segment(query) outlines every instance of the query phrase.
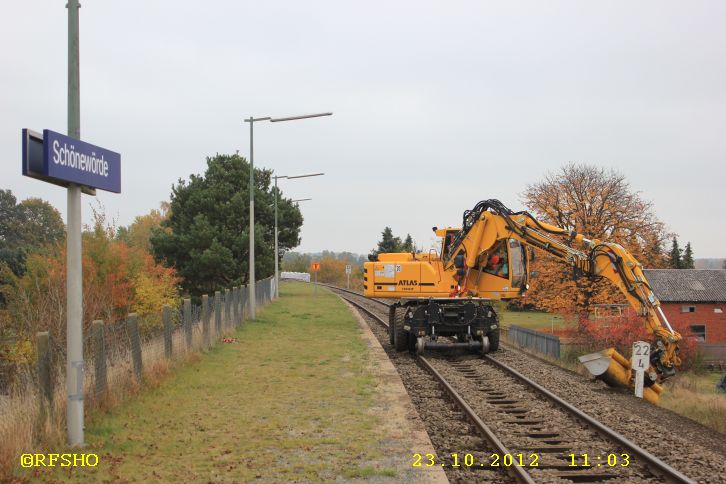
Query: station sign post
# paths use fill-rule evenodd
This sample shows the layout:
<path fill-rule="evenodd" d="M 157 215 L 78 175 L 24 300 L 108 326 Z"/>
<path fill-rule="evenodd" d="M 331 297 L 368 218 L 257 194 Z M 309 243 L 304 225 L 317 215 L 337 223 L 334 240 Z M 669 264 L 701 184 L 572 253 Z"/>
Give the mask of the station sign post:
<path fill-rule="evenodd" d="M 67 279 L 66 283 L 67 353 L 66 378 L 68 443 L 72 446 L 81 446 L 84 442 L 83 424 L 84 420 L 84 392 L 83 332 L 82 323 L 83 314 L 81 224 L 81 192 L 95 196 L 96 189 L 121 193 L 121 158 L 119 153 L 47 129 L 41 134 L 29 129 L 22 129 L 22 175 L 67 188 L 68 194 L 67 235 Z"/>
<path fill-rule="evenodd" d="M 644 375 L 645 371 L 650 367 L 650 345 L 648 342 L 640 341 L 633 342 L 631 364 L 632 369 L 635 373 L 635 396 L 643 399 Z"/>

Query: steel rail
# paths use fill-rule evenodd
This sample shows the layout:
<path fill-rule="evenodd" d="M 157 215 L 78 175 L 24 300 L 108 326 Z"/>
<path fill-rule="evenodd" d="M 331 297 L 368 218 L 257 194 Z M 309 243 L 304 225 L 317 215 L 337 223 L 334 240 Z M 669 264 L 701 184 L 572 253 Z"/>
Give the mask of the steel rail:
<path fill-rule="evenodd" d="M 499 440 L 490 427 L 486 425 L 476 413 L 441 374 L 422 356 L 418 355 L 417 360 L 430 374 L 434 376 L 443 387 L 459 408 L 461 408 L 483 437 L 502 455 L 513 455 L 511 451 Z M 535 482 L 521 466 L 506 466 L 507 470 L 514 479 L 521 483 L 534 484 Z"/>
<path fill-rule="evenodd" d="M 489 355 L 484 355 L 484 359 L 494 364 L 545 396 L 553 402 L 597 431 L 602 435 L 616 442 L 642 459 L 644 464 L 655 474 L 662 474 L 662 477 L 671 482 L 695 484 L 696 482 L 628 439 L 572 405 L 519 372 Z"/>
<path fill-rule="evenodd" d="M 348 302 L 354 306 L 358 309 L 362 311 L 382 325 L 387 328 L 390 327 L 388 323 L 368 309 L 364 307 L 358 303 L 346 297 L 339 295 L 342 299 Z"/>
<path fill-rule="evenodd" d="M 489 355 L 485 355 L 484 359 L 499 367 L 527 385 L 539 392 L 577 418 L 596 430 L 607 438 L 611 439 L 642 459 L 643 463 L 655 474 L 669 482 L 693 484 L 697 483 L 625 437 L 575 407 L 519 372 Z M 424 357 L 418 355 L 418 361 L 436 378 L 455 402 L 467 415 L 483 436 L 503 453 L 511 453 L 498 439 L 491 430 L 476 414 L 440 373 L 434 369 Z M 339 296 L 361 310 L 387 328 L 387 323 L 380 317 L 358 303 L 348 298 Z M 507 469 L 515 469 L 513 477 L 521 482 L 534 482 L 521 467 L 512 466 Z M 344 290 L 358 296 L 363 297 L 363 295 Z M 338 290 L 343 290 L 334 286 L 328 286 Z"/>
<path fill-rule="evenodd" d="M 454 401 L 457 406 L 461 408 L 482 436 L 503 455 L 512 453 L 496 436 L 493 431 L 489 428 L 466 402 L 453 388 L 443 376 L 423 357 L 419 355 L 418 360 L 426 370 L 435 377 Z M 521 467 L 515 466 L 508 466 L 507 470 L 514 479 L 521 483 L 534 484 L 535 482 Z M 339 296 L 374 319 L 385 327 L 389 326 L 383 319 L 358 303 L 343 296 Z"/>
<path fill-rule="evenodd" d="M 507 454 L 511 455 L 511 451 L 497 438 L 493 431 L 489 428 L 466 402 L 453 388 L 438 371 L 434 369 L 424 357 L 419 356 L 418 361 L 423 365 L 425 369 L 435 377 L 454 401 L 457 406 L 461 408 L 483 437 L 501 453 L 501 455 Z M 535 482 L 521 467 L 515 466 L 509 466 L 507 469 L 511 476 L 521 483 L 534 484 Z M 383 319 L 358 303 L 343 296 L 338 296 L 340 297 L 368 315 L 384 326 L 389 326 Z"/>
<path fill-rule="evenodd" d="M 323 286 L 336 290 L 351 294 L 357 296 L 361 297 L 365 297 L 363 294 L 336 286 L 331 284 L 323 283 L 318 282 L 317 284 Z M 391 305 L 387 303 L 378 299 L 370 298 L 365 298 L 369 300 L 373 301 L 384 306 L 388 307 Z"/>

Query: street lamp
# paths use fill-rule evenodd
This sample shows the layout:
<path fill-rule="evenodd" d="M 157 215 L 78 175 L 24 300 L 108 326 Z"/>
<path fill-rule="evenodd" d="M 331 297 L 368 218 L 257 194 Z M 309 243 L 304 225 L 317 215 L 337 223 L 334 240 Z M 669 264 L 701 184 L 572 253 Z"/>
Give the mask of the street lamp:
<path fill-rule="evenodd" d="M 292 179 L 309 177 L 320 176 L 324 175 L 324 173 L 312 173 L 314 174 L 309 174 L 290 176 L 273 176 L 275 183 L 274 214 L 274 221 L 275 263 L 275 298 L 279 298 L 279 268 L 278 229 L 278 192 L 277 181 L 279 178 Z M 292 202 L 297 202 L 311 200 L 310 198 L 304 199 L 292 200 Z"/>
<path fill-rule="evenodd" d="M 249 293 L 249 298 L 250 318 L 254 320 L 256 317 L 255 297 L 254 238 L 254 187 L 253 126 L 255 122 L 265 121 L 276 122 L 289 121 L 333 115 L 332 111 L 331 112 L 321 113 L 279 118 L 265 117 L 255 118 L 251 116 L 243 121 L 249 123 L 250 127 L 250 168 L 249 185 L 250 207 L 249 246 L 249 281 L 248 285 Z"/>

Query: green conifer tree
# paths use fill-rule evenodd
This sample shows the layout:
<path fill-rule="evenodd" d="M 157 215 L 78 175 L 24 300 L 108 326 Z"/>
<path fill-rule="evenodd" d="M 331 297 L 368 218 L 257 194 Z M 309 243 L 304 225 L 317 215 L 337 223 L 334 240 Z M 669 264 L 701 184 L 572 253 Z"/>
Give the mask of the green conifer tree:
<path fill-rule="evenodd" d="M 694 263 L 693 254 L 690 242 L 688 242 L 685 249 L 681 263 L 681 268 L 686 269 L 694 269 Z"/>
<path fill-rule="evenodd" d="M 669 257 L 669 267 L 673 269 L 678 269 L 682 268 L 682 254 L 684 252 L 680 248 L 678 244 L 677 238 L 674 236 L 672 240 L 672 246 Z"/>
<path fill-rule="evenodd" d="M 415 245 L 412 238 L 410 234 L 407 234 L 407 235 L 404 241 L 401 246 L 400 251 L 403 252 L 415 252 Z"/>

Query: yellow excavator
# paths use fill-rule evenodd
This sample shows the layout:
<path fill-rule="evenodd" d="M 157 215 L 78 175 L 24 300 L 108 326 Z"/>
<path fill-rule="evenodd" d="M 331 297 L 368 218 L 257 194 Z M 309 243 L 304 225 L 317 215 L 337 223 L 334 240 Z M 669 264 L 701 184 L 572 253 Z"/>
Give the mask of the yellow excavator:
<path fill-rule="evenodd" d="M 473 209 L 464 212 L 462 227 L 456 228 L 432 228 L 436 235 L 442 238 L 440 251 L 432 249 L 427 253 L 379 253 L 364 264 L 364 296 L 372 298 L 396 298 L 389 311 L 389 335 L 391 344 L 399 351 L 407 350 L 420 354 L 426 349 L 461 347 L 485 354 L 499 348 L 499 321 L 491 302 L 522 297 L 529 288 L 530 266 L 536 248 L 571 266 L 578 276 L 609 279 L 620 290 L 653 336 L 650 354 L 650 366 L 645 373 L 643 398 L 655 403 L 662 391 L 661 382 L 674 374 L 679 365 L 678 346 L 681 336 L 671 327 L 642 271 L 641 264 L 620 244 L 587 238 L 580 234 L 539 221 L 526 211 L 513 212 L 497 199 L 480 201 Z M 580 358 L 591 372 L 610 385 L 632 387 L 634 378 L 629 360 L 612 348 Z"/>

